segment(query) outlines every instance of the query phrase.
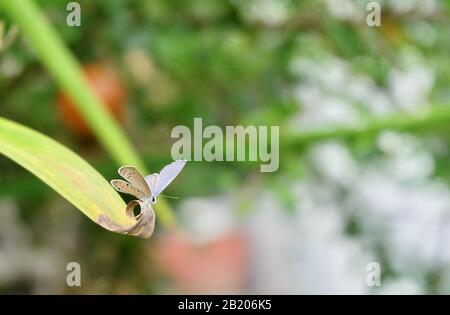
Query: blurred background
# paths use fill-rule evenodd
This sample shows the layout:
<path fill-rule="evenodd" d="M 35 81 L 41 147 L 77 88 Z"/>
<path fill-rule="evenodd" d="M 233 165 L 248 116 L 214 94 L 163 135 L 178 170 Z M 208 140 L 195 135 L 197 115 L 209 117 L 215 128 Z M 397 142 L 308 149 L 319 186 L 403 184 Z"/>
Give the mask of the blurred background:
<path fill-rule="evenodd" d="M 409 294 L 450 293 L 450 124 L 431 122 L 424 128 L 398 132 L 387 127 L 375 133 L 365 132 L 335 138 L 333 133 L 323 138 L 289 142 L 289 135 L 316 133 L 333 126 L 338 136 L 342 128 L 385 117 L 407 118 L 439 106 L 450 106 L 450 0 L 383 0 L 380 27 L 367 27 L 366 0 L 300 0 L 169 0 L 134 1 L 120 0 L 80 1 L 82 27 L 67 27 L 67 0 L 36 1 L 84 67 L 86 77 L 124 129 L 153 173 L 171 161 L 171 129 L 177 125 L 193 126 L 193 117 L 202 117 L 205 125 L 279 125 L 282 136 L 279 171 L 272 173 L 259 173 L 259 164 L 232 162 L 190 162 L 166 192 L 180 200 L 168 200 L 177 214 L 179 229 L 170 232 L 157 225 L 155 235 L 149 241 L 117 234 L 102 229 L 38 179 L 7 158 L 0 156 L 0 293 L 119 294 L 215 293 L 320 294 Z M 108 179 L 116 178 L 117 164 L 108 156 L 33 52 L 33 48 L 1 11 L 0 21 L 11 42 L 0 51 L 0 114 L 52 137 L 80 154 Z M 81 287 L 66 286 L 66 264 L 72 260 L 81 264 Z M 381 265 L 381 287 L 367 286 L 367 263 L 375 261 Z"/>

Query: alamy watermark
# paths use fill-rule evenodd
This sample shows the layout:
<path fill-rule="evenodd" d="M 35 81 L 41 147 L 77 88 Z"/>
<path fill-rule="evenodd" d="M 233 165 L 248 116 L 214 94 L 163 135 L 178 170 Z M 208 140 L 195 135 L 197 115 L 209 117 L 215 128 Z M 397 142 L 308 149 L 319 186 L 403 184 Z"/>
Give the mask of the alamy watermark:
<path fill-rule="evenodd" d="M 72 287 L 76 287 L 74 286 L 80 287 L 81 285 L 81 267 L 79 263 L 77 262 L 69 262 L 66 267 L 66 271 L 70 271 L 69 272 L 66 277 L 66 282 L 67 286 Z"/>
<path fill-rule="evenodd" d="M 194 121 L 193 134 L 188 127 L 183 125 L 177 126 L 172 129 L 171 137 L 178 140 L 172 145 L 171 155 L 174 160 L 183 159 L 190 161 L 261 161 L 260 172 L 274 172 L 278 170 L 279 164 L 279 126 L 226 126 L 224 130 L 218 126 L 214 125 L 209 125 L 204 128 L 202 118 L 196 117 Z"/>
<path fill-rule="evenodd" d="M 370 11 L 367 16 L 366 21 L 368 26 L 371 27 L 377 26 L 381 26 L 381 4 L 376 1 L 369 1 L 366 6 L 366 11 Z M 77 26 L 81 26 L 81 7 L 79 3 L 75 1 L 67 3 L 66 10 L 71 13 L 67 14 L 66 22 L 68 26 L 72 27 Z"/>
<path fill-rule="evenodd" d="M 79 3 L 74 1 L 73 2 L 69 2 L 66 7 L 66 10 L 70 12 L 67 16 L 66 21 L 67 25 L 71 27 L 77 26 L 81 26 L 81 8 Z"/>
<path fill-rule="evenodd" d="M 367 276 L 366 281 L 367 285 L 371 287 L 377 286 L 377 287 L 381 286 L 381 267 L 379 263 L 374 261 L 367 263 L 366 270 L 369 272 Z"/>
<path fill-rule="evenodd" d="M 366 21 L 368 26 L 371 27 L 377 26 L 381 26 L 381 7 L 380 3 L 374 1 L 367 3 L 366 10 L 371 12 L 367 15 Z"/>

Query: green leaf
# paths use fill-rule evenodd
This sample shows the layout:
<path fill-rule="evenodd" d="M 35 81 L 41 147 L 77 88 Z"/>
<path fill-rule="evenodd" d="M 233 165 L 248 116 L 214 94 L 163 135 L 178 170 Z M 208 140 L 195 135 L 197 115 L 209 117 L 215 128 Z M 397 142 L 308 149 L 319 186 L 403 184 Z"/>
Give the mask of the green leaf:
<path fill-rule="evenodd" d="M 92 166 L 71 150 L 48 137 L 31 129 L 4 118 L 0 118 L 0 153 L 8 157 L 35 175 L 65 198 L 92 220 L 111 231 L 147 237 L 152 234 L 129 233 L 136 230 L 136 220 L 126 215 L 126 206 L 123 200 L 111 186 Z"/>

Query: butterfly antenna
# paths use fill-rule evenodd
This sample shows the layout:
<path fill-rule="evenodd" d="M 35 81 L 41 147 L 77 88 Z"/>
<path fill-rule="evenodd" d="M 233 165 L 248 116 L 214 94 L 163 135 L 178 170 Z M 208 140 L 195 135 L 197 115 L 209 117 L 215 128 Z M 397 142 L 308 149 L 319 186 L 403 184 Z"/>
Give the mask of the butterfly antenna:
<path fill-rule="evenodd" d="M 171 199 L 177 199 L 178 201 L 179 197 L 164 195 L 160 194 L 159 196 L 160 196 Z"/>

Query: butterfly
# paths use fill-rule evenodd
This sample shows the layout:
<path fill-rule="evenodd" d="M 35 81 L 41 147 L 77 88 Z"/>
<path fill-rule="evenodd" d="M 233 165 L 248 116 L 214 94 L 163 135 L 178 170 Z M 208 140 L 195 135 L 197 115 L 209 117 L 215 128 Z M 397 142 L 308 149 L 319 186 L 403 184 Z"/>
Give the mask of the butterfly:
<path fill-rule="evenodd" d="M 137 170 L 137 169 L 131 166 L 124 166 L 119 168 L 118 172 L 126 181 L 118 179 L 112 180 L 111 184 L 117 191 L 135 196 L 137 198 L 141 201 L 150 205 L 155 204 L 157 196 L 170 184 L 181 171 L 187 162 L 186 160 L 178 160 L 166 165 L 159 173 L 154 173 L 149 175 L 144 178 Z"/>
<path fill-rule="evenodd" d="M 118 172 L 126 181 L 119 179 L 115 179 L 111 181 L 111 185 L 118 191 L 123 193 L 130 194 L 139 200 L 133 200 L 128 203 L 126 210 L 126 214 L 131 217 L 138 220 L 136 224 L 130 228 L 124 229 L 118 232 L 136 235 L 144 235 L 148 237 L 153 233 L 155 216 L 152 205 L 156 203 L 156 198 L 175 178 L 181 172 L 187 161 L 185 160 L 178 160 L 166 165 L 159 173 L 154 173 L 144 177 L 139 173 L 137 169 L 131 166 L 124 166 L 119 168 Z M 134 208 L 139 205 L 142 211 L 136 217 L 134 214 Z"/>

